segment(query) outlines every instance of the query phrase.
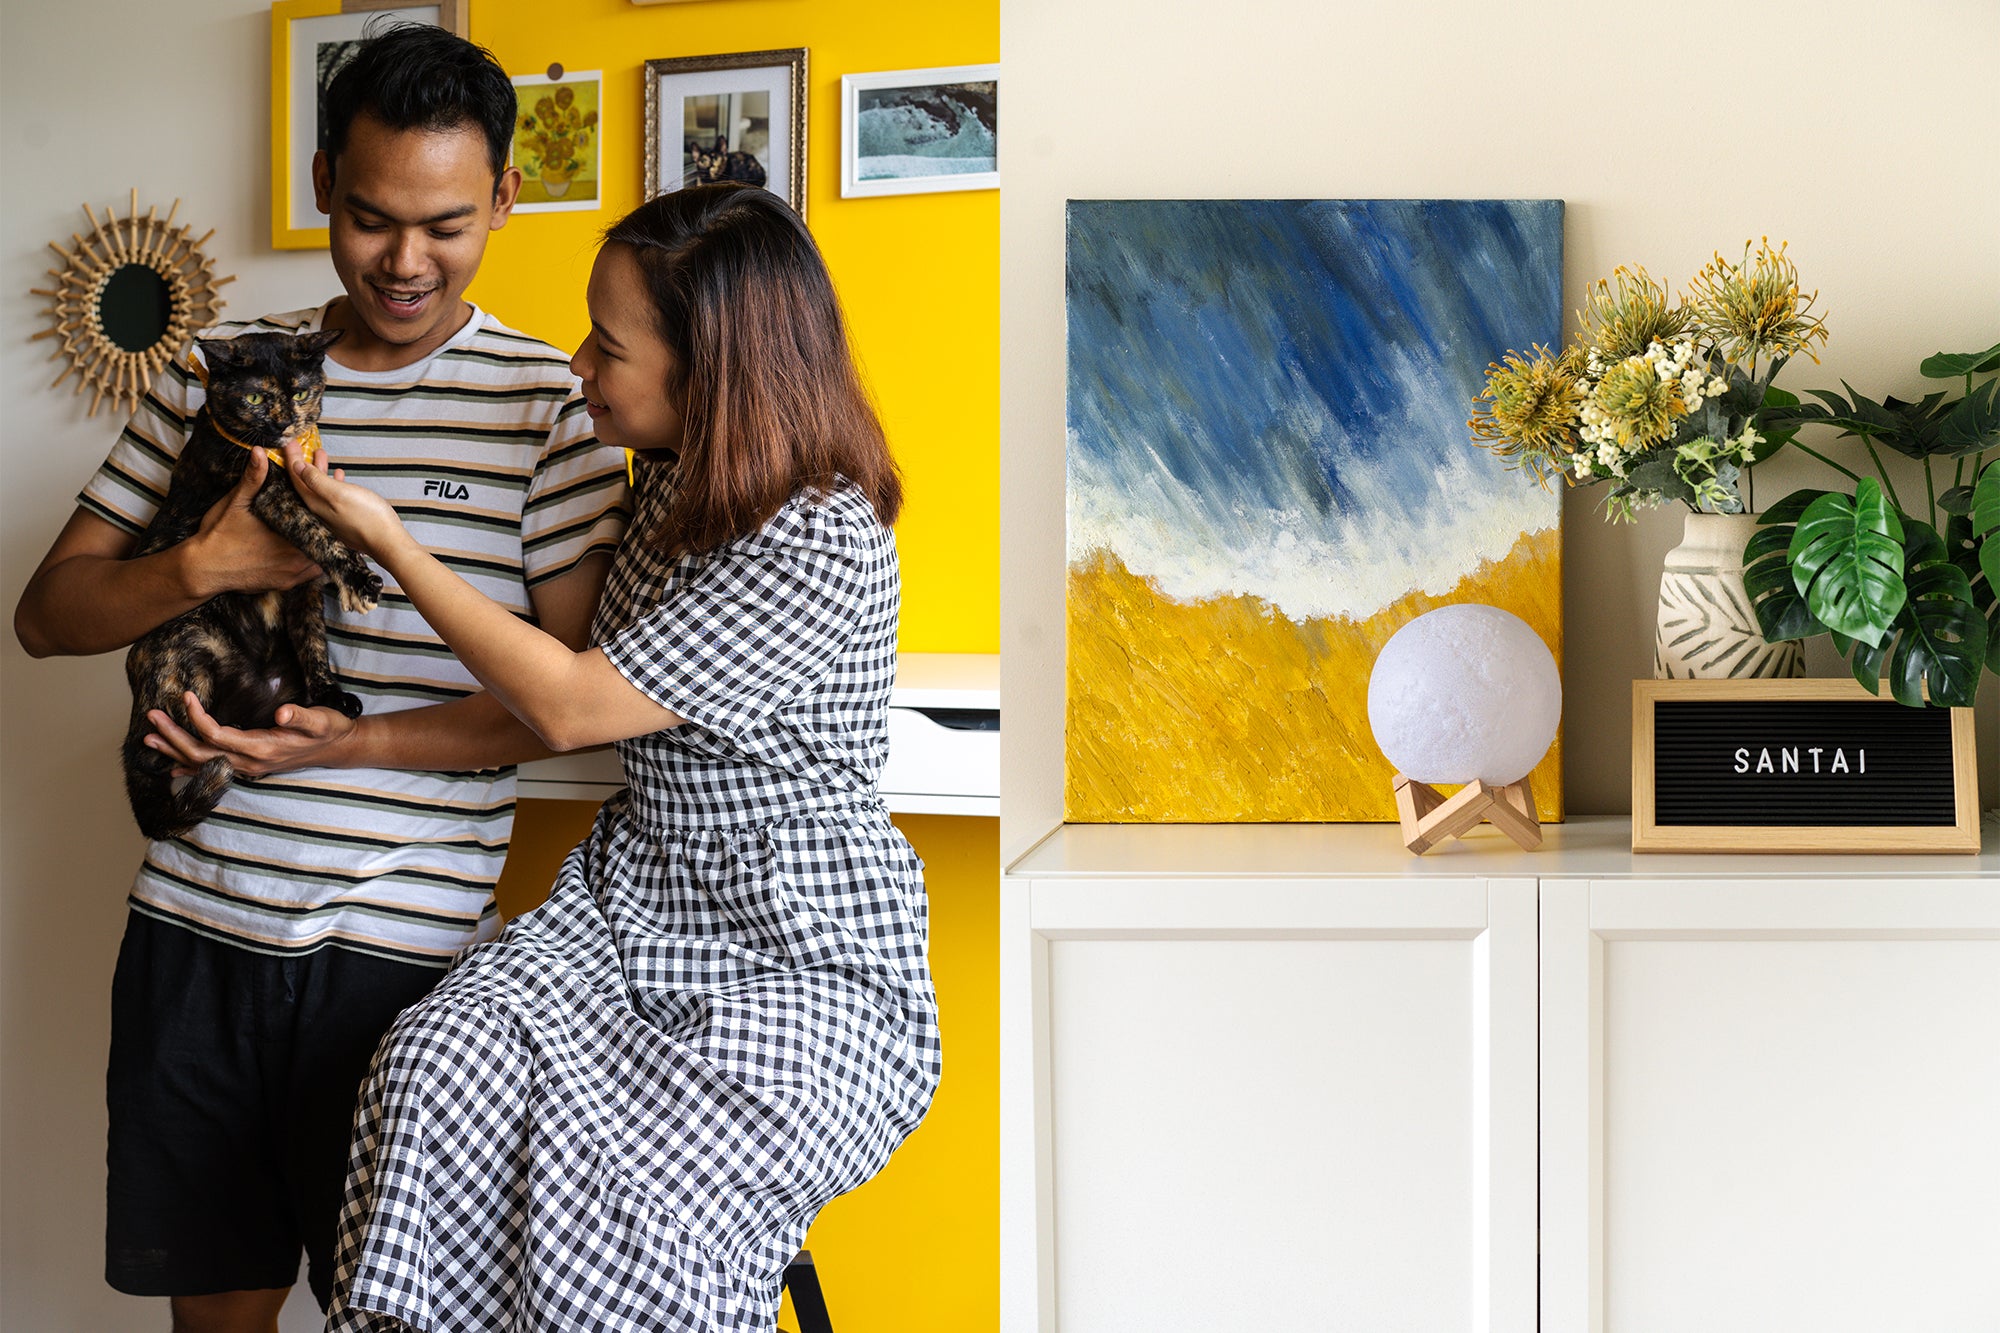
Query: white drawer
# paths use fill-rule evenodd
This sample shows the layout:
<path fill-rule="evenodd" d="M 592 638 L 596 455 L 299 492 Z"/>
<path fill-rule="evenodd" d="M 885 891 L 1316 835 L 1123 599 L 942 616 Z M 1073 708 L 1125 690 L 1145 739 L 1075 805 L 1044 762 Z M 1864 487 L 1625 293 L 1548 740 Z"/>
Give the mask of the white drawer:
<path fill-rule="evenodd" d="M 889 753 L 879 785 L 885 801 L 893 812 L 998 815 L 1000 765 L 999 709 L 995 708 L 920 709 L 892 704 L 888 712 Z"/>

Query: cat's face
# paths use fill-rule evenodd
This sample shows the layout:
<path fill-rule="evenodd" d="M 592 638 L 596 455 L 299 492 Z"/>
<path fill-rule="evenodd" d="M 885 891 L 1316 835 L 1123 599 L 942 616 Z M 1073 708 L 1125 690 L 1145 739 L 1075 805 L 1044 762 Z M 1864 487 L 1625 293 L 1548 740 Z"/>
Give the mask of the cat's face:
<path fill-rule="evenodd" d="M 206 400 L 210 415 L 225 432 L 244 443 L 275 448 L 306 433 L 318 423 L 325 381 L 324 353 L 341 335 L 339 331 L 324 331 L 296 336 L 272 333 L 252 333 L 225 340 L 202 340 L 199 345 L 207 370 Z"/>

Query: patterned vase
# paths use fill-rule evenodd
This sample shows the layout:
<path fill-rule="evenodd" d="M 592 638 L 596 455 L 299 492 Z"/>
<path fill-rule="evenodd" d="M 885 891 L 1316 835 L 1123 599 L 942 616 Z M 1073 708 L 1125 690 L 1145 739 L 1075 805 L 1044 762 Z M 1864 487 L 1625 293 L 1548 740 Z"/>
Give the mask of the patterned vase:
<path fill-rule="evenodd" d="M 1756 515 L 1690 513 L 1686 519 L 1683 542 L 1665 556 L 1659 596 L 1655 670 L 1657 679 L 1793 677 L 1803 676 L 1804 658 L 1801 642 L 1766 643 L 1743 584 L 1743 551 L 1757 527 Z"/>

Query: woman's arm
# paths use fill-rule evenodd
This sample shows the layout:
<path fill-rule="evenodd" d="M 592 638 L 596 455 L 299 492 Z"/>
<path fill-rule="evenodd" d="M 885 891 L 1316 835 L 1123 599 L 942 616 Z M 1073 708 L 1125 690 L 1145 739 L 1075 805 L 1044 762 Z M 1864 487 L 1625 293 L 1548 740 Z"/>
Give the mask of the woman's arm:
<path fill-rule="evenodd" d="M 325 472 L 324 454 L 317 463 L 307 463 L 288 446 L 287 464 L 302 499 L 350 546 L 374 557 L 389 573 L 424 618 L 491 695 L 552 751 L 561 752 L 652 733 L 681 723 L 684 719 L 648 698 L 626 680 L 597 648 L 577 651 L 479 593 L 412 539 L 386 499 Z"/>

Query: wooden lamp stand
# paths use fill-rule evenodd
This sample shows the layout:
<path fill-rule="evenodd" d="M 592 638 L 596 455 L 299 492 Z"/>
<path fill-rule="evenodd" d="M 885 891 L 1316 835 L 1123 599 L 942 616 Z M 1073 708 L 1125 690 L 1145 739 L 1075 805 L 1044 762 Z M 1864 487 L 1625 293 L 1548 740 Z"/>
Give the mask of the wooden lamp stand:
<path fill-rule="evenodd" d="M 1539 848 L 1542 839 L 1529 776 L 1499 788 L 1476 779 L 1448 798 L 1431 786 L 1397 774 L 1393 782 L 1403 839 L 1409 851 L 1421 855 L 1446 840 L 1462 836 L 1482 822 L 1490 822 L 1528 852 Z"/>

